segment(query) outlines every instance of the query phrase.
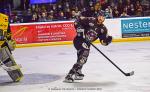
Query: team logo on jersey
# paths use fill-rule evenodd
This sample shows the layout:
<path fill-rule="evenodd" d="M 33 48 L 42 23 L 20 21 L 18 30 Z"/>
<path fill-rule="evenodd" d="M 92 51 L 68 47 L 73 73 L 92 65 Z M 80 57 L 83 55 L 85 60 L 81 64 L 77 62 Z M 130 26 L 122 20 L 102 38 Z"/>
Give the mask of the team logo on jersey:
<path fill-rule="evenodd" d="M 89 26 L 92 26 L 90 27 L 94 26 L 94 23 L 89 23 Z"/>
<path fill-rule="evenodd" d="M 104 33 L 104 29 L 101 29 L 101 33 Z"/>
<path fill-rule="evenodd" d="M 89 41 L 93 41 L 96 40 L 97 36 L 97 33 L 93 30 L 91 30 L 86 33 L 86 37 Z"/>

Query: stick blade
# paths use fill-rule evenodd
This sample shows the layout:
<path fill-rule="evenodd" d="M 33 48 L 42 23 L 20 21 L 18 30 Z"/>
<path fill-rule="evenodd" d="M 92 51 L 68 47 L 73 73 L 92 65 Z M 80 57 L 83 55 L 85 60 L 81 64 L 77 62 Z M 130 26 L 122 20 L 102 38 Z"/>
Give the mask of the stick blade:
<path fill-rule="evenodd" d="M 130 76 L 134 75 L 134 71 L 133 71 L 129 73 L 126 73 L 126 76 Z"/>

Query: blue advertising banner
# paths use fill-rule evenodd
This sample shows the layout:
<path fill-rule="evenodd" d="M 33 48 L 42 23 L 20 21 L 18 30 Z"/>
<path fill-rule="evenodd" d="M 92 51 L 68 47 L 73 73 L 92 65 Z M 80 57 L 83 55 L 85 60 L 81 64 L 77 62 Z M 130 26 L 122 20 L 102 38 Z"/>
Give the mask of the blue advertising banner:
<path fill-rule="evenodd" d="M 34 4 L 47 3 L 54 3 L 58 0 L 30 0 L 30 4 Z"/>
<path fill-rule="evenodd" d="M 121 24 L 122 36 L 123 38 L 130 37 L 139 37 L 150 36 L 150 18 L 143 18 L 139 19 L 131 19 L 121 20 Z"/>

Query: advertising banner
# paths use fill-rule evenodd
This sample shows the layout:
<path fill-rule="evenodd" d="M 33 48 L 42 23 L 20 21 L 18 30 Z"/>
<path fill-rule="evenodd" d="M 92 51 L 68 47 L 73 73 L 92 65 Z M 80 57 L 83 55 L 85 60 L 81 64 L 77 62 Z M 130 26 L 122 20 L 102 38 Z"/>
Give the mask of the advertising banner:
<path fill-rule="evenodd" d="M 121 20 L 121 24 L 122 36 L 123 38 L 136 37 L 145 37 L 150 36 L 150 18 L 142 18 L 138 19 L 131 19 Z"/>
<path fill-rule="evenodd" d="M 58 1 L 56 0 L 30 0 L 30 4 L 35 4 L 48 3 L 56 3 Z"/>
<path fill-rule="evenodd" d="M 50 23 L 52 22 L 48 23 L 47 22 L 45 23 L 36 23 L 28 24 L 30 23 L 26 24 L 12 25 L 11 24 L 12 38 L 15 39 L 18 44 L 35 43 L 45 42 L 49 42 L 66 41 L 72 41 L 76 34 L 75 28 L 74 27 L 74 23 L 72 22 L 56 22 Z"/>
<path fill-rule="evenodd" d="M 112 36 L 113 36 L 114 39 L 121 39 L 122 37 L 121 26 L 121 22 L 119 18 L 115 19 L 106 19 L 104 23 L 104 24 L 107 28 L 108 30 L 108 34 Z"/>

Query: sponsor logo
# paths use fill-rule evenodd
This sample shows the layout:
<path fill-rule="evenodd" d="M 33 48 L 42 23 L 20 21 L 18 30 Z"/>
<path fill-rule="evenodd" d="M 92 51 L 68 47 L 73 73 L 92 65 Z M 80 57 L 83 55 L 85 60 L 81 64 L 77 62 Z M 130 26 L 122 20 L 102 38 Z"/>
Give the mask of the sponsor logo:
<path fill-rule="evenodd" d="M 125 20 L 121 20 L 121 25 L 122 33 L 137 33 L 150 32 L 150 18 L 145 18 L 143 19 L 133 19 Z"/>

